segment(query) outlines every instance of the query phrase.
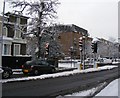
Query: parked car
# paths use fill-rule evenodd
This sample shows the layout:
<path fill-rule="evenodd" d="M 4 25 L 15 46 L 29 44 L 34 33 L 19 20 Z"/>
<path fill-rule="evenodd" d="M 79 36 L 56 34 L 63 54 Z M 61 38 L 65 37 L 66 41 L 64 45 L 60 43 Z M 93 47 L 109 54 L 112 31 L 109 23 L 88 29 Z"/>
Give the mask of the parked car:
<path fill-rule="evenodd" d="M 85 61 L 86 64 L 89 64 L 94 62 L 94 58 L 87 58 Z"/>
<path fill-rule="evenodd" d="M 52 73 L 56 71 L 56 67 L 52 65 L 50 65 L 47 61 L 43 60 L 35 60 L 31 61 L 28 61 L 24 64 L 22 66 L 22 70 L 24 74 L 32 74 L 36 75 L 46 73 Z"/>
<path fill-rule="evenodd" d="M 120 63 L 120 59 L 112 59 L 112 64 L 119 64 Z"/>
<path fill-rule="evenodd" d="M 0 67 L 0 74 L 2 74 L 2 78 L 6 79 L 11 77 L 11 76 L 13 73 L 11 68 L 7 67 Z"/>

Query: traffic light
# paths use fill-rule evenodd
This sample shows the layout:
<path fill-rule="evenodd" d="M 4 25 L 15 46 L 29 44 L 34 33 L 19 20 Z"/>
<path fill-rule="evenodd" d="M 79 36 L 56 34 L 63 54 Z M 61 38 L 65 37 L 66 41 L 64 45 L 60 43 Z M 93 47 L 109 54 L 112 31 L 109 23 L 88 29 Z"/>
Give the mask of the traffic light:
<path fill-rule="evenodd" d="M 92 51 L 93 53 L 97 53 L 97 43 L 92 43 L 91 45 Z"/>
<path fill-rule="evenodd" d="M 46 43 L 45 50 L 46 48 L 46 55 L 50 54 L 49 53 L 49 43 Z"/>
<path fill-rule="evenodd" d="M 83 38 L 81 36 L 79 39 L 79 43 L 80 51 L 83 51 Z"/>

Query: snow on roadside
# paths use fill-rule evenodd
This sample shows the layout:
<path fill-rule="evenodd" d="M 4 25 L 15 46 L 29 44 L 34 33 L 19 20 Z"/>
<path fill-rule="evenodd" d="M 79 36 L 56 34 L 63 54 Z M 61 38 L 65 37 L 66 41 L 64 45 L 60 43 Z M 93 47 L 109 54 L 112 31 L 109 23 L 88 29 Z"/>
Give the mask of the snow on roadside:
<path fill-rule="evenodd" d="M 112 64 L 119 64 L 120 62 L 112 62 Z"/>
<path fill-rule="evenodd" d="M 27 77 L 17 78 L 6 79 L 0 80 L 1 83 L 11 82 L 16 81 L 21 81 L 34 80 L 41 79 L 52 78 L 64 76 L 67 76 L 79 73 L 85 73 L 99 71 L 103 70 L 112 69 L 118 66 L 114 66 L 110 65 L 111 66 L 106 66 L 95 68 L 91 68 L 83 70 L 77 70 L 79 69 L 71 71 L 62 72 L 51 74 L 46 74 L 38 76 L 31 76 Z"/>
<path fill-rule="evenodd" d="M 119 93 L 120 95 L 120 90 L 118 90 L 118 82 L 120 79 L 120 78 L 118 79 L 117 79 L 113 81 L 107 86 L 96 95 L 97 96 L 118 96 Z"/>
<path fill-rule="evenodd" d="M 120 95 L 120 91 L 118 89 L 118 82 L 120 79 L 120 78 L 118 79 L 117 79 L 113 81 L 109 84 L 102 90 L 97 94 L 94 96 L 118 96 L 119 93 Z M 64 95 L 67 96 L 91 96 L 92 95 L 97 91 L 103 87 L 106 83 L 105 81 L 104 83 L 103 83 L 99 86 L 95 87 L 97 88 L 91 88 L 93 89 L 85 90 L 80 92 L 72 93 L 74 94 Z M 64 97 L 60 97 L 58 98 L 62 98 Z"/>
<path fill-rule="evenodd" d="M 72 94 L 64 95 L 67 96 L 91 96 L 96 92 L 102 88 L 106 85 L 106 82 L 99 84 L 98 86 L 91 89 L 78 92 Z"/>

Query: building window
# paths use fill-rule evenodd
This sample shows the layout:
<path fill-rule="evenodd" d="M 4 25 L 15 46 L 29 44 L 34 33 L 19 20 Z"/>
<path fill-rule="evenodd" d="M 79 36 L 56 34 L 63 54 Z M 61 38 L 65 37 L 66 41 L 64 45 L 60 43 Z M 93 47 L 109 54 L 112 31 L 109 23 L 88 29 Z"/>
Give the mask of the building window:
<path fill-rule="evenodd" d="M 21 34 L 20 27 L 20 18 L 17 18 L 15 25 L 15 26 L 14 38 L 21 38 Z"/>
<path fill-rule="evenodd" d="M 20 18 L 18 17 L 16 22 L 19 26 L 20 24 Z"/>
<path fill-rule="evenodd" d="M 20 55 L 20 44 L 14 44 L 14 53 L 15 57 L 16 55 Z"/>
<path fill-rule="evenodd" d="M 20 30 L 16 29 L 15 30 L 14 38 L 21 38 L 21 34 Z"/>
<path fill-rule="evenodd" d="M 9 44 L 4 44 L 3 47 L 3 55 L 11 55 L 11 45 Z"/>
<path fill-rule="evenodd" d="M 3 36 L 7 36 L 7 32 L 8 32 L 6 25 L 4 28 L 3 26 Z"/>
<path fill-rule="evenodd" d="M 58 39 L 61 39 L 61 36 L 58 36 Z"/>

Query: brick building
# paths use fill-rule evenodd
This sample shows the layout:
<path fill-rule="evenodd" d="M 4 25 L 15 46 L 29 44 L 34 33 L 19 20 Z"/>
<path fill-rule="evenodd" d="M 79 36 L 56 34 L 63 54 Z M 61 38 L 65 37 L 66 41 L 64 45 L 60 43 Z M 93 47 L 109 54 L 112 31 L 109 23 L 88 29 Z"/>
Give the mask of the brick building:
<path fill-rule="evenodd" d="M 69 25 L 58 25 L 54 27 L 49 27 L 50 32 L 52 30 L 53 30 L 57 32 L 58 34 L 59 32 L 58 41 L 61 45 L 61 49 L 65 55 L 65 57 L 69 57 L 78 58 L 80 57 L 79 42 L 79 38 L 83 36 L 83 35 L 87 37 L 88 37 L 89 33 L 88 35 L 88 31 L 80 27 L 73 24 Z M 55 29 L 52 29 L 53 28 Z"/>

